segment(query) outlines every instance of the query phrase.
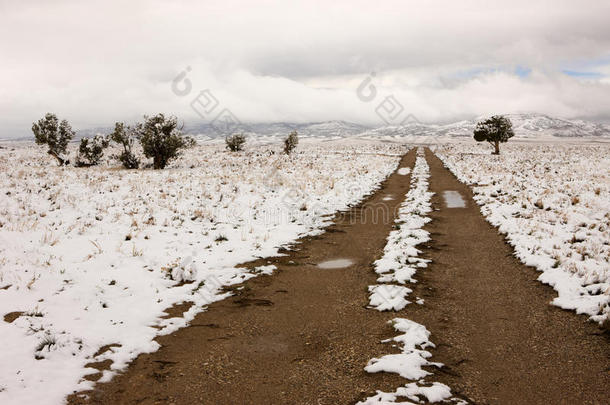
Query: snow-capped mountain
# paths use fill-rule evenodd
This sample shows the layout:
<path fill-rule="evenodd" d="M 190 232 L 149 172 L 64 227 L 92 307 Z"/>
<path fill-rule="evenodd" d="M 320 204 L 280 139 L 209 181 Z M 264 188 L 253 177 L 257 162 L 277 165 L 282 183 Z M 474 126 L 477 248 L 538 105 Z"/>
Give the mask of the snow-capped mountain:
<path fill-rule="evenodd" d="M 296 130 L 301 138 L 317 138 L 330 139 L 356 137 L 362 139 L 374 139 L 397 140 L 408 137 L 471 137 L 477 122 L 488 117 L 478 117 L 474 119 L 445 124 L 427 124 L 413 120 L 401 126 L 384 126 L 373 128 L 358 124 L 339 120 L 310 123 L 295 123 L 285 122 L 242 124 L 227 131 L 220 130 L 209 123 L 185 125 L 184 132 L 202 141 L 221 141 L 226 134 L 240 132 L 260 143 L 270 143 L 282 140 L 291 132 Z M 516 138 L 569 137 L 601 137 L 610 138 L 610 125 L 581 120 L 570 120 L 551 117 L 547 115 L 530 113 L 526 114 L 505 114 L 513 123 Z M 83 137 L 91 137 L 97 134 L 109 134 L 113 127 L 78 130 L 74 140 L 78 140 Z M 32 140 L 29 136 L 20 140 Z"/>
<path fill-rule="evenodd" d="M 203 138 L 212 138 L 223 137 L 228 133 L 241 132 L 247 135 L 255 135 L 261 137 L 267 137 L 271 138 L 280 137 L 285 138 L 291 131 L 297 131 L 299 136 L 308 137 L 344 137 L 356 135 L 370 129 L 370 127 L 345 121 L 325 121 L 327 122 L 305 123 L 290 123 L 286 122 L 242 124 L 233 128 L 228 131 L 225 129 L 220 129 L 211 124 L 207 123 L 193 126 L 187 126 L 185 129 L 189 134 Z"/>
<path fill-rule="evenodd" d="M 583 137 L 610 136 L 610 125 L 580 120 L 568 120 L 550 117 L 546 115 L 526 114 L 512 114 L 506 115 L 511 119 L 516 135 L 519 134 L 533 136 L 540 134 L 549 135 L 559 137 Z"/>
<path fill-rule="evenodd" d="M 557 137 L 610 137 L 610 125 L 580 120 L 567 120 L 540 114 L 506 114 L 513 124 L 514 133 L 516 138 Z M 487 117 L 479 117 L 475 119 L 441 125 L 412 122 L 402 126 L 388 126 L 377 128 L 364 132 L 359 136 L 372 138 L 381 137 L 437 136 L 450 137 L 471 136 L 477 122 Z"/>

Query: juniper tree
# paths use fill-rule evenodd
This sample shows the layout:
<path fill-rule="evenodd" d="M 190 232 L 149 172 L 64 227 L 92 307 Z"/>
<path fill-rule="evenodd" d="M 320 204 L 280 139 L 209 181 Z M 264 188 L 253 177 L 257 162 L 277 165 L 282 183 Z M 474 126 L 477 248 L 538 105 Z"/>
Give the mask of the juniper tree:
<path fill-rule="evenodd" d="M 51 113 L 47 113 L 45 117 L 32 124 L 32 132 L 34 133 L 36 144 L 47 145 L 49 150 L 46 152 L 58 160 L 59 165 L 62 165 L 70 163 L 64 157 L 68 144 L 75 134 L 67 120 L 63 120 L 59 123 L 57 116 Z"/>
<path fill-rule="evenodd" d="M 153 169 L 163 169 L 171 159 L 178 157 L 182 149 L 193 147 L 195 144 L 194 138 L 183 136 L 182 128 L 178 128 L 177 117 L 171 116 L 166 118 L 163 113 L 152 117 L 145 116 L 144 123 L 137 124 L 135 130 L 141 144 L 145 156 L 149 158 L 153 158 Z"/>
<path fill-rule="evenodd" d="M 474 139 L 478 142 L 482 142 L 484 141 L 488 142 L 494 146 L 494 150 L 493 154 L 499 155 L 500 151 L 499 144 L 502 143 L 507 142 L 509 138 L 513 137 L 514 133 L 511 121 L 505 117 L 500 115 L 496 115 L 484 121 L 477 123 L 474 133 Z"/>
<path fill-rule="evenodd" d="M 298 136 L 297 131 L 292 131 L 289 135 L 284 141 L 284 151 L 286 154 L 290 154 L 296 147 L 298 143 Z"/>
<path fill-rule="evenodd" d="M 121 145 L 123 149 L 121 153 L 116 156 L 122 163 L 126 169 L 137 169 L 139 166 L 139 160 L 134 154 L 132 149 L 136 139 L 133 129 L 121 122 L 116 122 L 114 131 L 108 136 L 111 140 Z"/>
<path fill-rule="evenodd" d="M 98 165 L 104 154 L 104 149 L 108 147 L 110 140 L 103 136 L 97 135 L 93 139 L 85 138 L 81 139 L 76 160 L 76 167 L 83 167 Z"/>
<path fill-rule="evenodd" d="M 242 134 L 235 134 L 225 138 L 226 148 L 233 152 L 241 151 L 243 148 L 244 143 L 245 145 L 246 140 L 245 136 Z"/>

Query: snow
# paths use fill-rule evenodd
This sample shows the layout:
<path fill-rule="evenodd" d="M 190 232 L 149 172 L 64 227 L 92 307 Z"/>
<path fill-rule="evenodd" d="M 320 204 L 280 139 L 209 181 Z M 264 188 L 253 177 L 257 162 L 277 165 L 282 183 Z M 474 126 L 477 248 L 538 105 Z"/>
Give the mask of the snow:
<path fill-rule="evenodd" d="M 348 267 L 353 264 L 353 261 L 349 259 L 332 259 L 334 260 L 330 260 L 322 262 L 318 264 L 318 267 L 324 269 L 332 269 L 343 268 Z"/>
<path fill-rule="evenodd" d="M 431 374 L 421 368 L 424 366 L 435 366 L 440 367 L 441 363 L 433 363 L 426 360 L 432 355 L 425 348 L 434 346 L 429 340 L 430 333 L 424 326 L 404 318 L 395 318 L 392 322 L 395 329 L 404 333 L 389 340 L 402 345 L 400 354 L 391 354 L 370 360 L 364 370 L 370 373 L 385 372 L 391 372 L 396 373 L 407 379 L 414 380 L 418 380 Z"/>
<path fill-rule="evenodd" d="M 420 257 L 421 252 L 415 246 L 430 240 L 429 233 L 421 228 L 432 219 L 427 216 L 432 210 L 430 200 L 434 193 L 428 191 L 429 167 L 421 149 L 419 149 L 411 178 L 411 187 L 400 207 L 396 223 L 398 227 L 389 234 L 382 258 L 374 262 L 375 272 L 381 276 L 377 280 L 380 284 L 369 286 L 369 307 L 380 311 L 401 310 L 411 302 L 405 298 L 413 291 L 403 285 L 407 282 L 416 283 L 413 277 L 418 269 L 427 267 L 429 260 Z M 368 373 L 386 372 L 397 373 L 402 377 L 413 381 L 391 393 L 379 391 L 374 395 L 358 403 L 358 405 L 391 404 L 400 403 L 404 404 L 421 403 L 420 397 L 424 397 L 430 402 L 450 401 L 459 403 L 459 399 L 453 398 L 449 386 L 436 382 L 430 384 L 423 379 L 431 374 L 422 367 L 442 367 L 441 363 L 428 361 L 432 354 L 425 349 L 435 347 L 430 340 L 430 333 L 425 326 L 404 318 L 396 318 L 391 321 L 394 328 L 402 334 L 383 342 L 398 345 L 401 352 L 371 359 L 365 369 Z M 424 300 L 416 297 L 416 304 L 424 305 Z M 399 398 L 405 398 L 410 401 L 399 401 Z"/>
<path fill-rule="evenodd" d="M 443 196 L 447 208 L 463 208 L 466 206 L 464 200 L 459 192 L 452 190 L 443 191 Z"/>
<path fill-rule="evenodd" d="M 398 311 L 403 309 L 410 302 L 404 298 L 413 290 L 402 286 L 387 284 L 379 285 L 369 286 L 369 291 L 370 295 L 369 300 L 369 306 L 380 311 L 386 311 L 391 310 Z"/>
<path fill-rule="evenodd" d="M 428 402 L 433 403 L 444 401 L 451 399 L 451 389 L 446 385 L 441 383 L 435 382 L 428 386 L 424 386 L 413 383 L 406 384 L 404 387 L 399 387 L 394 393 L 388 393 L 377 391 L 376 395 L 368 398 L 364 401 L 356 403 L 358 405 L 379 405 L 402 404 L 421 404 L 420 397 L 424 397 Z M 396 402 L 401 396 L 411 401 L 404 401 Z M 466 403 L 453 400 L 454 403 Z"/>
<path fill-rule="evenodd" d="M 88 363 L 112 360 L 111 370 L 104 371 L 101 381 L 107 381 L 139 354 L 159 349 L 153 338 L 185 326 L 210 303 L 229 296 L 222 288 L 262 274 L 272 274 L 274 266 L 262 266 L 252 269 L 236 267 L 239 263 L 277 254 L 278 249 L 304 235 L 319 233 L 336 211 L 348 208 L 376 188 L 396 167 L 403 147 L 392 145 L 359 144 L 357 148 L 337 143 L 319 144 L 299 145 L 299 151 L 290 157 L 279 153 L 281 146 L 253 147 L 242 153 L 226 153 L 221 146 L 199 145 L 165 170 L 123 170 L 108 164 L 90 168 L 57 167 L 41 149 L 29 144 L 15 144 L 0 151 L 0 289 L 0 316 L 19 311 L 24 313 L 11 322 L 0 319 L 0 404 L 58 404 L 73 391 L 91 388 L 93 384 L 82 377 L 98 371 L 84 366 Z M 179 303 L 194 303 L 182 316 L 169 318 L 166 310 Z M 106 345 L 115 345 L 100 355 L 95 353 Z"/>
<path fill-rule="evenodd" d="M 541 273 L 538 280 L 551 286 L 559 293 L 552 303 L 562 308 L 589 315 L 592 320 L 601 323 L 610 318 L 610 147 L 607 143 L 587 144 L 522 144 L 510 142 L 502 146 L 500 156 L 490 155 L 488 145 L 458 144 L 438 147 L 437 153 L 447 167 L 463 182 L 472 186 L 476 201 L 481 207 L 482 214 L 505 235 L 507 242 L 513 246 L 515 255 L 525 264 L 537 268 Z"/>
<path fill-rule="evenodd" d="M 428 187 L 429 169 L 424 157 L 421 154 L 417 156 L 411 179 L 411 187 L 399 209 L 396 222 L 397 228 L 390 233 L 382 257 L 374 263 L 376 273 L 380 275 L 377 281 L 384 284 L 369 287 L 370 297 L 370 306 L 381 311 L 388 310 L 399 310 L 409 303 L 405 298 L 412 290 L 400 286 L 408 282 L 415 282 L 413 276 L 418 268 L 426 268 L 428 260 L 417 256 L 422 252 L 415 247 L 429 240 L 429 233 L 421 228 L 431 220 L 425 215 L 431 211 L 430 199 L 433 193 L 427 191 Z M 400 285 L 386 284 L 393 283 Z"/>
<path fill-rule="evenodd" d="M 435 345 L 429 340 L 430 332 L 422 325 L 404 318 L 394 318 L 391 322 L 396 330 L 403 333 L 385 342 L 385 343 L 397 343 L 400 347 L 401 353 L 386 355 L 379 358 L 371 359 L 365 369 L 368 373 L 387 372 L 396 373 L 406 379 L 419 381 L 409 383 L 392 393 L 377 391 L 377 394 L 357 404 L 360 405 L 387 404 L 401 403 L 407 404 L 412 402 L 396 402 L 401 396 L 417 403 L 421 402 L 417 396 L 423 396 L 431 403 L 448 400 L 452 398 L 450 387 L 437 382 L 430 384 L 422 379 L 432 374 L 422 367 L 442 367 L 442 363 L 430 362 L 431 353 L 425 349 Z"/>

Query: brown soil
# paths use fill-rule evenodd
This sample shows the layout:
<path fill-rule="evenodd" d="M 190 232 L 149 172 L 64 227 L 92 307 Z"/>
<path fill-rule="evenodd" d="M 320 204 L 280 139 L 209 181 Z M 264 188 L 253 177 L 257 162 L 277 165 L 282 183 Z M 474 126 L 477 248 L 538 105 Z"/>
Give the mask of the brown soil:
<path fill-rule="evenodd" d="M 25 312 L 17 311 L 13 312 L 11 312 L 4 315 L 3 318 L 5 322 L 10 323 L 14 322 L 17 319 L 21 316 L 25 314 Z"/>
<path fill-rule="evenodd" d="M 436 210 L 431 215 L 433 220 L 426 227 L 433 239 L 424 254 L 432 260 L 431 267 L 415 276 L 419 281 L 413 294 L 424 297 L 425 305 L 406 307 L 407 317 L 426 326 L 438 348 L 433 351 L 433 359 L 448 365 L 442 372 L 436 372 L 433 379 L 443 382 L 475 403 L 514 404 L 606 404 L 610 402 L 610 348 L 608 335 L 583 317 L 548 304 L 557 295 L 552 289 L 536 280 L 540 273 L 522 264 L 513 255 L 512 249 L 494 227 L 484 220 L 469 188 L 457 180 L 431 152 L 427 150 L 427 159 L 431 169 L 430 188 L 435 194 L 432 201 Z M 466 208 L 446 208 L 442 196 L 443 190 L 457 190 L 467 202 Z"/>
<path fill-rule="evenodd" d="M 393 223 L 395 210 L 407 191 L 410 177 L 394 174 L 363 205 L 337 216 L 332 226 L 321 236 L 303 239 L 287 256 L 249 263 L 249 267 L 272 263 L 280 269 L 272 276 L 261 276 L 246 283 L 236 296 L 211 305 L 209 310 L 198 315 L 188 328 L 158 339 L 162 347 L 158 352 L 139 356 L 124 374 L 88 393 L 88 400 L 73 394 L 68 403 L 123 404 L 351 404 L 379 390 L 392 391 L 406 382 L 392 373 L 366 374 L 363 369 L 369 359 L 391 352 L 391 347 L 379 341 L 396 334 L 386 322 L 398 314 L 365 309 L 368 302 L 367 286 L 376 283 L 371 263 L 380 256 Z M 536 280 L 538 272 L 519 263 L 501 235 L 483 219 L 468 187 L 458 182 L 428 150 L 427 157 L 431 170 L 430 188 L 434 191 L 432 221 L 427 227 L 433 239 L 423 247 L 424 256 L 433 260 L 429 268 L 418 272 L 411 297 L 424 297 L 425 305 L 410 305 L 398 315 L 423 324 L 432 332 L 431 340 L 437 344 L 432 360 L 447 364 L 427 380 L 447 383 L 457 395 L 474 403 L 515 404 L 568 404 L 607 403 L 610 396 L 610 348 L 608 336 L 585 318 L 549 305 L 556 293 Z M 467 200 L 466 208 L 445 208 L 441 192 L 445 190 L 456 190 Z M 336 257 L 354 260 L 353 265 L 342 269 L 318 269 L 316 264 Z M 392 215 L 374 219 L 371 214 L 385 203 Z M 415 156 L 412 150 L 399 165 L 413 167 Z M 178 313 L 188 307 L 189 303 L 174 309 Z M 382 202 L 388 194 L 398 198 Z"/>
<path fill-rule="evenodd" d="M 251 267 L 271 263 L 279 268 L 272 276 L 261 276 L 247 282 L 242 290 L 232 289 L 237 295 L 212 305 L 191 322 L 191 326 L 157 339 L 162 346 L 158 352 L 140 355 L 125 372 L 106 384 L 98 384 L 95 391 L 88 393 L 89 399 L 74 395 L 69 398 L 69 403 L 122 404 L 149 404 L 160 403 L 195 404 L 349 404 L 374 394 L 376 389 L 393 390 L 406 382 L 398 376 L 386 373 L 368 374 L 363 370 L 369 360 L 392 351 L 392 347 L 379 341 L 397 334 L 387 323 L 396 313 L 383 313 L 365 308 L 368 303 L 367 286 L 376 283 L 371 263 L 381 256 L 388 235 L 392 228 L 398 206 L 409 189 L 410 177 L 394 173 L 384 183 L 381 188 L 361 205 L 338 215 L 324 234 L 303 239 L 287 256 L 262 260 L 245 265 Z M 334 258 L 345 258 L 354 261 L 349 267 L 337 269 L 319 269 L 316 264 Z M 416 153 L 412 151 L 402 159 L 399 167 L 413 167 Z M 388 201 L 383 201 L 389 194 L 398 198 Z"/>

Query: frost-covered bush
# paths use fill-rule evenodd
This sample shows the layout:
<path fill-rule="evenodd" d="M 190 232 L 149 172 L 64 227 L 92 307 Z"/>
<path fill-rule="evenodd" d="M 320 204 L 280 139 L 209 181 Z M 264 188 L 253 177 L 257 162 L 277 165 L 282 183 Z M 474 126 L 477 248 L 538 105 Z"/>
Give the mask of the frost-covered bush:
<path fill-rule="evenodd" d="M 136 125 L 135 131 L 140 141 L 145 156 L 149 158 L 153 158 L 153 169 L 163 169 L 169 161 L 179 156 L 181 150 L 192 147 L 196 144 L 193 138 L 182 135 L 181 128 L 178 128 L 177 117 L 171 116 L 166 118 L 163 113 L 152 117 L 145 116 L 145 121 Z"/>
<path fill-rule="evenodd" d="M 242 134 L 235 134 L 225 138 L 226 147 L 230 150 L 230 151 L 235 152 L 243 150 L 243 145 L 245 144 L 246 140 L 245 136 Z"/>
<path fill-rule="evenodd" d="M 123 125 L 125 124 L 117 121 L 114 132 L 110 134 L 109 138 L 113 141 L 121 145 L 123 149 L 121 153 L 114 157 L 118 158 L 126 169 L 136 169 L 139 167 L 140 161 L 134 153 L 133 148 L 136 139 L 133 128 Z"/>
<path fill-rule="evenodd" d="M 97 165 L 101 160 L 103 156 L 105 148 L 107 148 L 109 144 L 109 140 L 105 137 L 97 134 L 93 139 L 85 138 L 81 139 L 75 163 L 77 167 L 85 167 Z"/>
<path fill-rule="evenodd" d="M 57 116 L 51 113 L 47 113 L 45 117 L 32 124 L 32 132 L 34 133 L 36 144 L 47 145 L 49 150 L 46 152 L 58 160 L 59 165 L 69 164 L 69 161 L 64 157 L 68 144 L 75 134 L 67 120 L 63 120 L 59 123 Z"/>
<path fill-rule="evenodd" d="M 286 154 L 290 154 L 296 147 L 298 144 L 298 136 L 297 131 L 292 131 L 289 135 L 284 141 L 284 151 Z"/>
<path fill-rule="evenodd" d="M 499 115 L 496 115 L 484 121 L 477 123 L 474 133 L 474 139 L 478 142 L 487 142 L 494 146 L 494 150 L 493 154 L 499 155 L 500 153 L 499 144 L 507 142 L 514 134 L 511 121 L 507 118 Z"/>

